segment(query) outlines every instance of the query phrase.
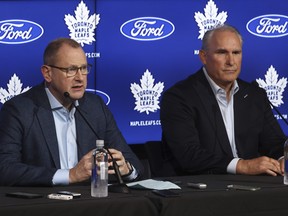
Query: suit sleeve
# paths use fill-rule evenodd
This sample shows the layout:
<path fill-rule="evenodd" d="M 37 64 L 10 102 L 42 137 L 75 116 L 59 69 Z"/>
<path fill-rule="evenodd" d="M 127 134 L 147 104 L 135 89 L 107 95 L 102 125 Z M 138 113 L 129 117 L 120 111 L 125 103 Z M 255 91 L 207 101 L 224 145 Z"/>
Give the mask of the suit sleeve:
<path fill-rule="evenodd" d="M 263 108 L 262 108 L 264 115 L 263 113 L 264 118 L 263 123 L 263 129 L 260 134 L 259 137 L 259 150 L 262 155 L 265 155 L 276 159 L 276 160 L 283 156 L 283 149 L 284 143 L 287 138 L 283 132 L 277 120 L 274 116 L 269 100 L 264 89 L 260 89 L 261 93 L 258 93 L 260 94 L 263 101 Z"/>
<path fill-rule="evenodd" d="M 41 157 L 40 153 L 41 149 L 36 149 L 30 145 L 33 141 L 33 140 L 26 142 L 28 137 L 29 137 L 35 121 L 34 109 L 31 103 L 26 103 L 25 100 L 18 101 L 19 99 L 12 99 L 4 104 L 0 113 L 0 185 L 7 185 L 12 186 L 17 185 L 22 186 L 35 185 L 52 186 L 52 178 L 57 169 L 51 168 L 47 168 L 43 165 L 36 166 L 32 161 L 25 161 L 28 155 L 33 155 L 36 157 Z"/>

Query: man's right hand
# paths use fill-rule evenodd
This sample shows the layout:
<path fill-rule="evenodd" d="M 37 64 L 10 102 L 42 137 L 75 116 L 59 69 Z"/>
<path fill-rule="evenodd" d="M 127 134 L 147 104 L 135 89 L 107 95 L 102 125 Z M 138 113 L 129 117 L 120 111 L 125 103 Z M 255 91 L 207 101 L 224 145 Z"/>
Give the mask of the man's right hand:
<path fill-rule="evenodd" d="M 275 159 L 264 156 L 253 159 L 246 160 L 240 159 L 238 162 L 236 168 L 236 173 L 239 174 L 253 175 L 266 174 L 273 176 L 282 175 L 282 174 L 279 161 L 275 160 Z"/>
<path fill-rule="evenodd" d="M 84 181 L 90 178 L 91 177 L 92 169 L 92 159 L 93 151 L 95 150 L 91 150 L 91 151 L 82 157 L 82 158 L 75 167 L 70 169 L 69 174 L 69 183 L 75 183 Z"/>

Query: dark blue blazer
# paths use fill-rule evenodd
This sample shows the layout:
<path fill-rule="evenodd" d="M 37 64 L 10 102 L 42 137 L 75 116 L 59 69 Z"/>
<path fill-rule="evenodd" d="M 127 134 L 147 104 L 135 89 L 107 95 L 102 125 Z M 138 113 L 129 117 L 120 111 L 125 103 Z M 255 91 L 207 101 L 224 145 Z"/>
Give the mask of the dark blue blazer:
<path fill-rule="evenodd" d="M 55 125 L 49 101 L 45 91 L 44 84 L 41 84 L 30 89 L 30 90 L 11 99 L 4 104 L 0 113 L 0 185 L 51 185 L 53 176 L 60 167 L 60 163 Z M 82 99 L 79 100 L 79 109 L 92 126 L 100 139 L 104 139 L 107 147 L 116 149 L 122 152 L 126 160 L 130 162 L 136 168 L 141 176 L 143 172 L 141 163 L 127 144 L 117 126 L 112 114 L 99 96 L 89 93 L 85 93 Z M 79 160 L 87 153 L 95 147 L 95 142 L 97 138 L 77 111 L 75 114 L 77 135 L 78 155 Z"/>
<path fill-rule="evenodd" d="M 161 103 L 161 122 L 163 133 L 163 140 L 164 156 L 167 166 L 171 165 L 174 174 L 224 173 L 226 173 L 226 168 L 233 158 L 232 152 L 219 106 L 212 90 L 206 78 L 202 69 L 197 72 L 186 79 L 179 82 L 166 91 L 163 95 Z M 264 90 L 242 80 L 238 79 L 239 90 L 234 97 L 235 142 L 239 157 L 245 159 L 250 159 L 265 155 L 277 159 L 283 155 L 283 145 L 286 138 L 273 114 Z"/>

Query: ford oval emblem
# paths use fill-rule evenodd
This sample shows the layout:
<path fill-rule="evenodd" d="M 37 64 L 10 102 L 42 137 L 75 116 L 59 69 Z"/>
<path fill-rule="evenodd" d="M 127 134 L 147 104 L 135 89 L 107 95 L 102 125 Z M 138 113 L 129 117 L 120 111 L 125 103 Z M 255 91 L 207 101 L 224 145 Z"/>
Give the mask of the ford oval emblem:
<path fill-rule="evenodd" d="M 34 22 L 26 20 L 19 20 L 16 19 L 12 20 L 6 20 L 0 21 L 0 43 L 9 44 L 19 44 L 28 43 L 38 39 L 39 38 L 43 35 L 44 31 L 41 25 L 38 24 Z"/>
<path fill-rule="evenodd" d="M 110 103 L 110 99 L 109 95 L 102 91 L 93 89 L 86 89 L 86 92 L 90 92 L 98 95 L 102 98 L 105 104 L 108 105 Z"/>
<path fill-rule="evenodd" d="M 254 35 L 261 37 L 271 38 L 282 37 L 288 35 L 288 29 L 287 31 L 288 25 L 288 16 L 281 15 L 277 14 L 266 14 L 268 15 L 264 15 L 256 17 L 252 19 L 247 23 L 246 27 L 249 32 Z"/>
<path fill-rule="evenodd" d="M 175 27 L 172 22 L 169 21 L 165 19 L 156 17 L 139 17 L 141 18 L 136 18 L 129 20 L 128 21 L 121 25 L 120 30 L 122 34 L 126 37 L 134 40 L 147 41 L 159 40 L 165 38 L 169 36 L 174 32 L 175 28 Z"/>

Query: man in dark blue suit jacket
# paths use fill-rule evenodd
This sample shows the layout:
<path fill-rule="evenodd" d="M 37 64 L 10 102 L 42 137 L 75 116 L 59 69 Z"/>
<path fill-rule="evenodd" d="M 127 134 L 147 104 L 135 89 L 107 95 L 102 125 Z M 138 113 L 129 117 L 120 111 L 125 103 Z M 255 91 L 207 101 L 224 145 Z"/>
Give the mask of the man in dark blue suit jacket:
<path fill-rule="evenodd" d="M 283 147 L 286 138 L 273 114 L 265 91 L 251 84 L 238 79 L 241 68 L 242 52 L 242 37 L 236 29 L 227 24 L 209 31 L 204 35 L 202 48 L 199 55 L 204 67 L 186 79 L 177 83 L 164 93 L 161 103 L 161 121 L 163 133 L 162 142 L 165 154 L 166 170 L 169 164 L 171 174 L 197 174 L 222 173 L 245 174 L 249 175 L 266 174 L 275 176 L 284 172 Z"/>
<path fill-rule="evenodd" d="M 20 95 L 16 96 L 5 103 L 2 108 L 0 115 L 0 185 L 51 185 L 76 183 L 88 180 L 91 176 L 92 152 L 95 147 L 96 139 L 105 139 L 105 144 L 110 150 L 119 167 L 121 175 L 127 180 L 133 180 L 141 176 L 143 172 L 141 163 L 129 147 L 118 128 L 112 114 L 99 96 L 85 92 L 89 68 L 84 51 L 76 41 L 65 38 L 60 38 L 50 43 L 44 51 L 44 64 L 41 69 L 45 82 Z M 93 133 L 83 118 L 88 120 L 97 135 Z M 72 102 L 79 108 L 84 118 L 76 110 Z M 69 92 L 70 98 L 64 97 L 64 92 Z M 113 174 L 114 170 L 109 170 L 109 174 Z M 62 127 L 67 125 L 67 129 Z"/>

